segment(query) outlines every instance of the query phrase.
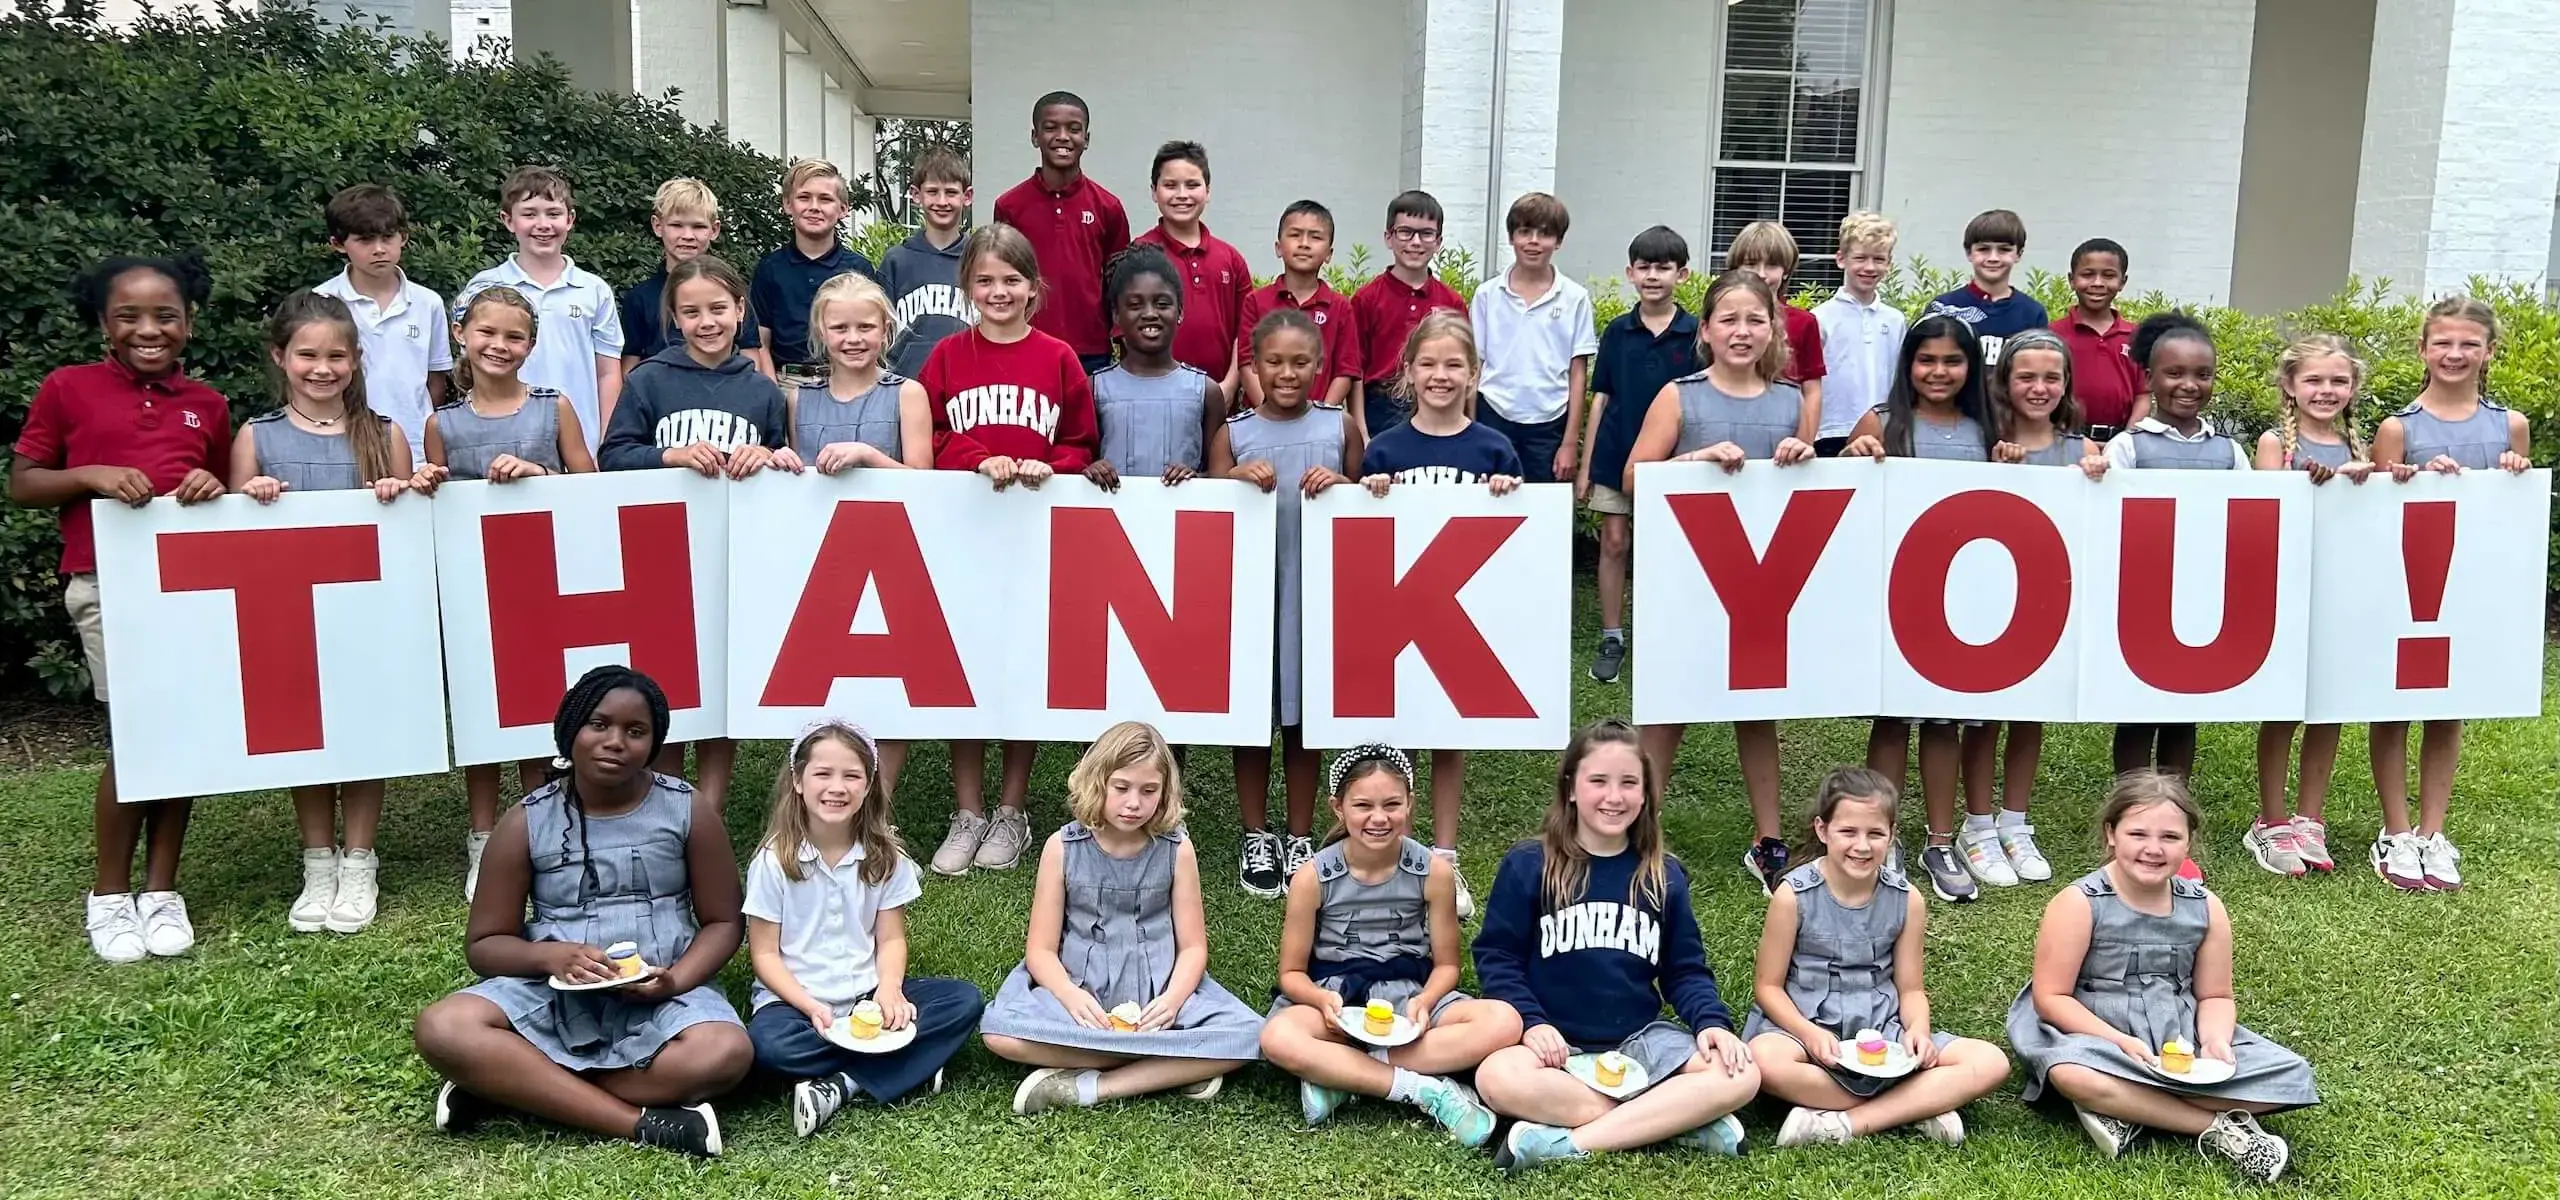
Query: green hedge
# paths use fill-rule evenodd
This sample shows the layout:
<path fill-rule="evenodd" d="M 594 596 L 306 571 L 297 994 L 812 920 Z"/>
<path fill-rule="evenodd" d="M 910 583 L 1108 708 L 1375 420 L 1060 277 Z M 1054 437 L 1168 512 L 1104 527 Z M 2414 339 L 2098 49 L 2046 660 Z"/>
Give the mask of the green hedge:
<path fill-rule="evenodd" d="M 656 270 L 660 249 L 647 228 L 653 190 L 668 176 L 702 177 L 725 201 L 721 254 L 746 264 L 790 235 L 776 198 L 783 163 L 686 123 L 669 101 L 580 91 L 557 63 L 452 62 L 443 43 L 330 24 L 297 5 L 260 6 L 214 21 L 188 14 L 150 14 L 128 29 L 108 31 L 92 16 L 48 16 L 55 0 L 21 0 L 0 22 L 0 270 L 0 433 L 13 441 L 36 385 L 48 370 L 98 355 L 98 331 L 78 324 L 64 290 L 75 274 L 108 254 L 202 250 L 216 282 L 188 355 L 189 367 L 231 397 L 236 417 L 269 408 L 258 342 L 263 317 L 280 296 L 333 275 L 343 264 L 326 245 L 322 206 L 335 190 L 361 181 L 388 184 L 402 195 L 414 224 L 404 263 L 413 278 L 447 296 L 514 247 L 497 220 L 497 186 L 516 165 L 551 164 L 572 180 L 580 220 L 569 247 L 578 264 L 621 286 Z M 25 668 L 57 695 L 82 689 L 82 670 L 60 606 L 53 514 L 0 509 L 0 678 Z"/>

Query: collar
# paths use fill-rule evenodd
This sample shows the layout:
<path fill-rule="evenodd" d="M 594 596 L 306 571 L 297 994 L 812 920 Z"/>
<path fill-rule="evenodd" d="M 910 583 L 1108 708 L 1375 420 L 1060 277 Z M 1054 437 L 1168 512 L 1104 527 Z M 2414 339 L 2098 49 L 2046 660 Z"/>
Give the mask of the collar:
<path fill-rule="evenodd" d="M 574 286 L 580 270 L 572 258 L 564 253 L 562 257 L 563 271 L 558 281 L 547 287 L 535 281 L 522 267 L 516 254 L 511 253 L 494 269 L 509 286 L 530 286 L 537 291 L 545 291 L 553 288 Z"/>
<path fill-rule="evenodd" d="M 1424 283 L 1417 285 L 1407 285 L 1390 271 L 1381 272 L 1376 278 L 1392 286 L 1399 291 L 1417 299 L 1428 298 L 1439 288 L 1444 287 L 1437 275 L 1426 272 Z"/>
<path fill-rule="evenodd" d="M 2199 432 L 2192 436 L 2179 433 L 2176 429 L 2154 416 L 2148 415 L 2131 425 L 2132 430 L 2160 435 L 2177 441 L 2192 443 L 2206 441 L 2218 435 L 2210 422 L 2199 419 Z"/>
<path fill-rule="evenodd" d="M 359 302 L 372 303 L 371 299 L 353 285 L 350 270 L 344 270 L 312 290 L 339 299 L 351 306 Z M 378 308 L 385 316 L 402 309 L 410 298 L 411 284 L 404 271 L 394 268 L 399 274 L 399 283 L 395 290 L 392 306 Z"/>
<path fill-rule="evenodd" d="M 2087 332 L 2093 336 L 2103 338 L 2112 338 L 2120 335 L 2130 337 L 2132 325 L 2117 308 L 2110 307 L 2111 324 L 2108 329 L 2102 331 L 2087 323 L 2076 303 L 2066 318 L 2070 326 Z"/>
<path fill-rule="evenodd" d="M 1090 176 L 1079 169 L 1075 178 L 1064 189 L 1052 189 L 1046 186 L 1039 171 L 1037 167 L 1025 182 L 1025 186 L 1052 198 L 1063 198 L 1081 193 L 1090 186 Z"/>
<path fill-rule="evenodd" d="M 1860 302 L 1845 289 L 1835 291 L 1825 303 L 1836 303 L 1863 313 L 1873 313 L 1891 307 L 1884 301 L 1880 290 L 1872 301 Z"/>
<path fill-rule="evenodd" d="M 163 394 L 176 394 L 179 384 L 185 380 L 183 364 L 164 375 L 148 378 L 138 375 L 121 359 L 109 355 L 102 358 L 101 362 L 119 383 L 129 387 L 157 392 Z"/>
<path fill-rule="evenodd" d="M 824 861 L 821 851 L 813 844 L 805 840 L 800 845 L 796 857 L 802 864 L 813 863 L 830 870 L 836 866 L 857 863 L 863 860 L 866 854 L 865 848 L 859 840 L 854 842 L 847 857 L 838 864 L 830 864 Z"/>
<path fill-rule="evenodd" d="M 783 251 L 789 255 L 791 260 L 803 264 L 818 266 L 835 266 L 848 250 L 840 239 L 832 243 L 831 248 L 825 255 L 814 257 L 807 256 L 800 251 L 796 233 L 793 239 L 782 247 Z"/>
<path fill-rule="evenodd" d="M 1525 309 L 1534 309 L 1561 297 L 1567 278 L 1560 271 L 1556 271 L 1546 291 L 1535 300 L 1524 299 L 1511 286 L 1513 274 L 1511 270 L 1505 270 L 1500 277 L 1498 287 L 1502 293 L 1520 301 Z"/>
<path fill-rule="evenodd" d="M 1684 336 L 1694 340 L 1699 328 L 1699 322 L 1695 315 L 1675 304 L 1673 316 L 1660 334 L 1656 334 L 1646 325 L 1640 308 L 1631 308 L 1625 313 L 1631 329 L 1647 335 L 1657 342 L 1673 336 Z"/>
<path fill-rule="evenodd" d="M 1198 225 L 1199 241 L 1197 245 L 1184 245 L 1160 219 L 1145 239 L 1173 254 L 1194 257 L 1206 255 L 1215 240 L 1204 220 Z"/>
<path fill-rule="evenodd" d="M 1318 286 L 1304 301 L 1300 301 L 1288 287 L 1285 275 L 1274 280 L 1269 286 L 1274 301 L 1302 309 L 1323 304 L 1339 303 L 1342 299 L 1321 276 L 1317 279 Z"/>
<path fill-rule="evenodd" d="M 1976 280 L 1969 278 L 1962 289 L 1971 297 L 1983 304 L 1988 305 L 2011 303 L 2015 301 L 2021 293 L 2019 288 L 2012 282 L 2008 298 L 2002 299 L 1994 298 L 1980 288 Z"/>

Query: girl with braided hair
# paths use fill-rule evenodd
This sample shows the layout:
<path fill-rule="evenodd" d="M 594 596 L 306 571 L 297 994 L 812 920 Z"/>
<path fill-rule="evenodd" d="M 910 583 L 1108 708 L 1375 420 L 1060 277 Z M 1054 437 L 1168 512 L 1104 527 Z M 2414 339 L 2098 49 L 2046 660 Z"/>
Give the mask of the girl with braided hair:
<path fill-rule="evenodd" d="M 1519 1017 L 1509 1006 L 1458 992 L 1463 953 L 1452 863 L 1412 837 L 1413 766 L 1402 750 L 1370 743 L 1341 752 L 1330 766 L 1327 782 L 1335 824 L 1322 849 L 1300 869 L 1289 890 L 1275 998 L 1260 1039 L 1265 1058 L 1299 1076 L 1303 1116 L 1313 1126 L 1359 1094 L 1411 1104 L 1433 1117 L 1461 1146 L 1481 1147 L 1493 1133 L 1494 1115 L 1470 1089 L 1450 1078 L 1521 1037 Z M 1354 1043 L 1341 1026 L 1345 1006 L 1383 1003 L 1422 1031 L 1406 1045 L 1374 1051 Z"/>
<path fill-rule="evenodd" d="M 708 1157 L 721 1153 L 721 1128 L 707 1100 L 732 1090 L 752 1066 L 753 1049 L 738 1017 L 713 980 L 742 941 L 739 877 L 719 809 L 680 780 L 649 769 L 665 740 L 669 705 L 656 683 L 626 666 L 603 666 L 585 673 L 564 697 L 554 721 L 554 778 L 502 816 L 492 836 L 469 920 L 465 957 L 482 982 L 428 1006 L 414 1029 L 418 1052 L 445 1078 L 434 1104 L 437 1129 L 460 1134 L 498 1110 L 511 1110 L 638 1143 Z M 598 988 L 622 973 L 607 952 L 632 943 L 643 966 L 634 983 Z"/>

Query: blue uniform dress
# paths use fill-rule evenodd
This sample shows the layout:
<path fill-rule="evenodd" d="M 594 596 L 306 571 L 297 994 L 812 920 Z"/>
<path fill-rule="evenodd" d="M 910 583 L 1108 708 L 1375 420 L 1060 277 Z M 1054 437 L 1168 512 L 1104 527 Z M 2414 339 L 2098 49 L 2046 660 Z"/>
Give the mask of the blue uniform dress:
<path fill-rule="evenodd" d="M 439 406 L 432 415 L 450 475 L 455 480 L 484 480 L 496 457 L 509 454 L 558 474 L 565 470 L 559 449 L 558 390 L 530 386 L 521 404 L 511 413 L 493 417 L 483 416 L 472 410 L 467 397 Z"/>
<path fill-rule="evenodd" d="M 1139 375 L 1120 363 L 1093 375 L 1092 384 L 1100 441 L 1100 456 L 1126 478 L 1159 477 L 1175 463 L 1198 472 L 1204 463 L 1204 431 L 1210 412 L 1224 409 L 1217 383 L 1200 370 L 1177 363 L 1166 375 Z"/>
<path fill-rule="evenodd" d="M 1427 882 L 1432 859 L 1430 848 L 1408 836 L 1401 840 L 1395 865 L 1383 881 L 1365 884 L 1352 873 L 1342 840 L 1330 843 L 1314 856 L 1320 887 L 1320 899 L 1307 971 L 1311 979 L 1355 1008 L 1370 1001 L 1387 1001 L 1403 1014 L 1407 1003 L 1421 992 L 1434 966 L 1428 922 Z M 1431 1015 L 1435 1021 L 1449 1006 L 1470 998 L 1454 989 L 1436 1002 Z M 1294 1002 L 1276 991 L 1268 1014 L 1275 1017 Z"/>
<path fill-rule="evenodd" d="M 343 429 L 327 434 L 309 432 L 294 425 L 282 409 L 252 418 L 246 425 L 251 432 L 258 473 L 284 482 L 289 493 L 368 488 L 372 482 L 361 477 L 351 444 Z M 375 414 L 372 419 L 391 425 L 389 418 Z"/>
<path fill-rule="evenodd" d="M 1795 947 L 1784 986 L 1789 999 L 1809 1022 L 1838 1036 L 1844 1056 L 1861 1031 L 1874 1028 L 1890 1042 L 1900 1042 L 1905 1032 L 1895 980 L 1896 950 L 1908 918 L 1910 883 L 1899 870 L 1880 870 L 1875 892 L 1864 906 L 1846 906 L 1833 894 L 1816 861 L 1792 869 L 1783 879 L 1797 900 L 1798 922 Z M 1897 1082 L 1835 1067 L 1828 1071 L 1835 1082 L 1855 1096 L 1872 1097 Z M 1741 1035 L 1747 1041 L 1767 1032 L 1794 1038 L 1755 1005 Z M 1945 1031 L 1932 1031 L 1932 1042 L 1942 1050 L 1956 1039 Z"/>
<path fill-rule="evenodd" d="M 2392 415 L 2401 421 L 2404 437 L 2403 461 L 2421 467 L 2439 455 L 2451 456 L 2464 470 L 2495 470 L 2499 457 L 2510 449 L 2508 408 L 2483 395 L 2472 415 L 2456 422 L 2437 417 L 2415 402 Z"/>
<path fill-rule="evenodd" d="M 899 393 L 908 379 L 898 374 L 884 371 L 878 381 L 862 394 L 850 400 L 837 400 L 826 383 L 805 384 L 797 388 L 792 413 L 791 445 L 804 461 L 813 463 L 826 445 L 856 441 L 874 447 L 893 460 L 903 461 L 903 432 Z"/>
<path fill-rule="evenodd" d="M 1303 619 L 1301 552 L 1303 533 L 1301 478 L 1314 466 L 1342 469 L 1348 425 L 1346 409 L 1320 403 L 1307 406 L 1300 416 L 1282 421 L 1265 416 L 1257 407 L 1233 416 L 1226 426 L 1233 458 L 1239 465 L 1258 461 L 1270 463 L 1276 476 L 1276 584 L 1275 683 L 1278 724 L 1291 727 L 1301 723 Z"/>
<path fill-rule="evenodd" d="M 1715 385 L 1707 371 L 1702 370 L 1674 381 L 1682 419 L 1673 455 L 1686 454 L 1731 440 L 1741 447 L 1747 459 L 1773 459 L 1777 445 L 1797 432 L 1802 409 L 1802 392 L 1793 384 L 1772 380 L 1757 397 L 1735 397 Z"/>

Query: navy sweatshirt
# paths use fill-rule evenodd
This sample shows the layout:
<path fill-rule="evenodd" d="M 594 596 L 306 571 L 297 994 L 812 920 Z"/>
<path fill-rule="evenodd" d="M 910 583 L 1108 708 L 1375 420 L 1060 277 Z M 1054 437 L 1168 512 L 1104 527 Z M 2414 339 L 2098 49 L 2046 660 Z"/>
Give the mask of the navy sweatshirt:
<path fill-rule="evenodd" d="M 978 318 L 959 281 L 959 253 L 965 237 L 948 247 L 935 248 L 921 230 L 883 255 L 878 277 L 893 307 L 898 334 L 887 355 L 889 369 L 909 378 L 917 378 L 930 352 L 944 337 L 974 325 Z"/>
<path fill-rule="evenodd" d="M 1502 859 L 1472 952 L 1484 995 L 1513 1005 L 1528 1028 L 1550 1023 L 1576 1047 L 1612 1047 L 1659 1017 L 1665 1001 L 1693 1031 L 1734 1027 L 1706 959 L 1684 869 L 1677 858 L 1666 857 L 1666 891 L 1662 907 L 1627 903 L 1639 859 L 1632 851 L 1592 860 L 1583 896 L 1557 911 L 1544 911 L 1541 898 L 1544 851 L 1537 841 L 1524 841 Z"/>
<path fill-rule="evenodd" d="M 752 361 L 736 353 L 715 369 L 701 366 L 680 341 L 635 367 L 627 378 L 596 456 L 600 470 L 656 469 L 665 466 L 663 451 L 706 441 L 724 453 L 754 442 L 776 450 L 786 447 L 790 423 L 780 386 L 754 368 Z"/>

